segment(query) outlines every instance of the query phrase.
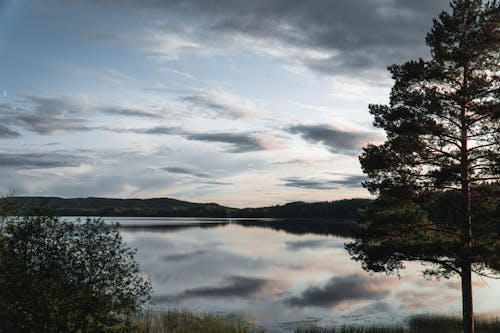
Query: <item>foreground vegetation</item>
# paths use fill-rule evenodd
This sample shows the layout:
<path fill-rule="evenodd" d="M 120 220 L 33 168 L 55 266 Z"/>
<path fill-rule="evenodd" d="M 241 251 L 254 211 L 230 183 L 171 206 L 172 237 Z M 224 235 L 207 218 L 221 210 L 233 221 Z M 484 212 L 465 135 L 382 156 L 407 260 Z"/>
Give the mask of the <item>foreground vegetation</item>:
<path fill-rule="evenodd" d="M 462 320 L 460 317 L 435 315 L 420 315 L 418 316 L 413 316 L 408 319 L 406 327 L 400 326 L 386 326 L 382 325 L 364 326 L 353 326 L 331 327 L 327 328 L 315 327 L 299 328 L 294 333 L 458 333 L 463 332 Z M 496 317 L 480 318 L 475 321 L 475 333 L 496 333 L 500 332 L 500 318 Z"/>
<path fill-rule="evenodd" d="M 237 319 L 210 314 L 197 314 L 189 311 L 170 310 L 166 311 L 148 311 L 135 318 L 133 325 L 134 328 L 133 333 L 196 333 L 200 332 L 209 333 L 265 333 L 266 331 L 261 328 L 257 328 L 250 325 Z"/>
<path fill-rule="evenodd" d="M 116 225 L 107 225 L 100 219 L 88 219 L 84 221 L 68 221 L 49 216 L 12 217 L 7 206 L 0 206 L 0 332 L 13 333 L 35 332 L 40 333 L 67 332 L 96 333 L 130 332 L 129 318 L 140 311 L 142 304 L 149 299 L 151 288 L 150 281 L 142 276 L 134 259 L 135 251 L 129 248 L 122 238 Z"/>
<path fill-rule="evenodd" d="M 133 333 L 196 333 L 200 332 L 209 333 L 267 333 L 265 329 L 246 323 L 231 317 L 209 314 L 197 314 L 193 312 L 182 310 L 171 310 L 167 311 L 148 311 L 134 318 Z M 433 315 L 411 316 L 407 321 L 407 325 L 393 326 L 386 325 L 360 326 L 314 327 L 298 327 L 293 333 L 458 333 L 463 331 L 461 317 Z M 500 317 L 478 317 L 476 321 L 476 333 L 500 333 Z"/>

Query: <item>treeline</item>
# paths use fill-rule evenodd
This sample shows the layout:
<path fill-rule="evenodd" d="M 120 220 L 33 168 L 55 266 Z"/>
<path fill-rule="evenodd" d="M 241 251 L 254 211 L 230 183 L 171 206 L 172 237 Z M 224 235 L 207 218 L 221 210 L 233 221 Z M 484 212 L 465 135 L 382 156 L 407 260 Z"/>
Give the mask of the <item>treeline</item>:
<path fill-rule="evenodd" d="M 355 218 L 359 209 L 366 208 L 372 200 L 368 199 L 345 199 L 335 201 L 310 203 L 304 202 L 294 202 L 283 205 L 279 205 L 259 208 L 246 208 L 238 210 L 234 215 L 234 217 L 259 217 L 294 218 L 322 218 L 345 219 L 351 220 Z"/>
<path fill-rule="evenodd" d="M 226 207 L 213 203 L 192 203 L 169 198 L 139 199 L 80 198 L 67 199 L 55 197 L 13 197 L 20 210 L 20 214 L 29 215 L 37 215 L 41 212 L 61 216 L 120 216 L 143 217 L 200 217 L 233 218 L 256 217 L 296 218 L 354 219 L 358 210 L 367 206 L 372 201 L 368 199 L 353 199 L 324 202 L 309 203 L 305 202 L 296 202 L 266 207 L 241 209 Z"/>

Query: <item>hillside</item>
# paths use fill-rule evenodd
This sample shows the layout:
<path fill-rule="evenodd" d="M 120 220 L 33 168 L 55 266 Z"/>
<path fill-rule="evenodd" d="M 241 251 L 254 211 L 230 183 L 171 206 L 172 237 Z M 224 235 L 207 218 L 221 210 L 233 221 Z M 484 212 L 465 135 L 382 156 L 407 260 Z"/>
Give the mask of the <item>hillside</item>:
<path fill-rule="evenodd" d="M 74 198 L 68 199 L 56 197 L 14 197 L 23 214 L 36 214 L 39 209 L 61 216 L 135 216 L 166 217 L 275 217 L 353 219 L 358 209 L 365 207 L 369 204 L 370 199 L 354 199 L 312 203 L 296 202 L 267 207 L 241 209 L 226 207 L 213 203 L 194 203 L 168 198 L 138 199 L 116 199 L 91 197 L 87 198 Z"/>

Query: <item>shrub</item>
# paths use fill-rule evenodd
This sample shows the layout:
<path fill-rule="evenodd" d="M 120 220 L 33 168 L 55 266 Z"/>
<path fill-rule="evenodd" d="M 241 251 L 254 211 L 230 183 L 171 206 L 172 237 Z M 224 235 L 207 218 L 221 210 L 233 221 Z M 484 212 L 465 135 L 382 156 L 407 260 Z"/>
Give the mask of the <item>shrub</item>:
<path fill-rule="evenodd" d="M 120 332 L 128 330 L 131 315 L 140 310 L 140 305 L 149 298 L 152 283 L 141 275 L 134 259 L 135 252 L 123 242 L 116 225 L 108 225 L 101 219 L 88 219 L 84 221 L 70 221 L 48 216 L 6 217 L 0 230 L 0 332 Z"/>

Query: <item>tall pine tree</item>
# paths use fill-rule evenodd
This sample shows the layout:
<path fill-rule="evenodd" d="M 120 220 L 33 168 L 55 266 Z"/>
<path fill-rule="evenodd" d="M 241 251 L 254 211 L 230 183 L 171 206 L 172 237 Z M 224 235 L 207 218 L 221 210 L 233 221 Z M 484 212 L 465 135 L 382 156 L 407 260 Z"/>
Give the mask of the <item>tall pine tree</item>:
<path fill-rule="evenodd" d="M 372 193 L 378 195 L 376 202 L 363 216 L 363 228 L 355 242 L 346 246 L 355 260 L 361 261 L 366 270 L 393 272 L 398 271 L 406 260 L 418 260 L 433 263 L 433 268 L 425 271 L 427 275 L 448 277 L 454 274 L 461 276 L 462 287 L 464 333 L 474 333 L 474 323 L 471 272 L 489 276 L 499 270 L 498 230 L 496 224 L 499 219 L 500 193 L 499 187 L 500 173 L 500 10 L 497 0 L 486 3 L 480 0 L 456 0 L 451 3 L 451 13 L 442 11 L 425 40 L 431 51 L 431 60 L 420 59 L 388 67 L 395 81 L 391 92 L 389 105 L 369 105 L 370 113 L 374 115 L 374 125 L 386 131 L 387 141 L 381 145 L 367 145 L 359 159 L 363 170 L 371 179 L 363 184 Z"/>

